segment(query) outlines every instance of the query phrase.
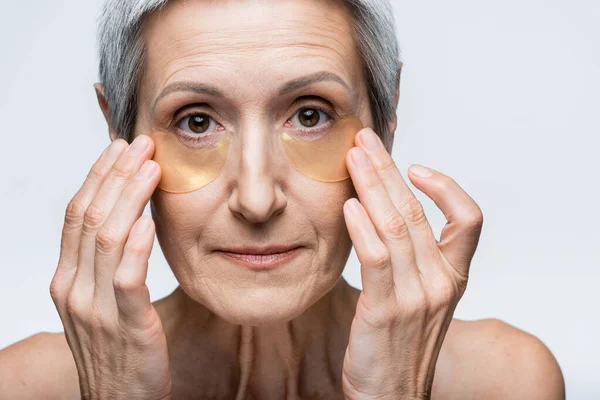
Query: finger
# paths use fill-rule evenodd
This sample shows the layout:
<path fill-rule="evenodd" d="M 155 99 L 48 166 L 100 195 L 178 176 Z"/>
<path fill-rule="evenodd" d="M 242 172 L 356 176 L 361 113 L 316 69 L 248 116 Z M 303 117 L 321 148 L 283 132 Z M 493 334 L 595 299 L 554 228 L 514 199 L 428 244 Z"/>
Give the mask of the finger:
<path fill-rule="evenodd" d="M 381 180 L 370 163 L 364 151 L 359 147 L 354 147 L 349 152 L 348 168 L 361 203 L 373 224 L 381 241 L 385 244 L 391 257 L 394 277 L 398 283 L 409 282 L 413 279 L 420 278 L 412 243 L 406 223 L 392 202 Z"/>
<path fill-rule="evenodd" d="M 127 142 L 122 139 L 117 139 L 110 144 L 91 168 L 82 186 L 74 196 L 67 207 L 65 214 L 61 240 L 59 261 L 56 272 L 51 285 L 51 295 L 56 304 L 62 308 L 65 299 L 76 269 L 84 215 L 85 211 L 98 191 L 110 169 L 114 163 L 126 148 Z"/>
<path fill-rule="evenodd" d="M 99 303 L 103 299 L 109 299 L 113 291 L 113 278 L 122 256 L 125 243 L 136 221 L 142 214 L 160 179 L 160 169 L 155 161 L 146 160 L 140 169 L 127 185 L 104 223 L 97 234 L 97 241 L 102 247 L 102 251 L 97 251 L 94 261 L 95 281 L 94 297 Z"/>
<path fill-rule="evenodd" d="M 82 230 L 82 237 L 79 252 L 77 273 L 75 279 L 74 285 L 80 285 L 88 290 L 94 288 L 94 261 L 96 250 L 102 253 L 104 246 L 111 248 L 110 244 L 102 243 L 97 243 L 97 232 L 106 219 L 127 183 L 138 170 L 146 159 L 150 158 L 153 150 L 153 141 L 146 135 L 139 135 L 114 164 L 95 197 L 85 212 Z"/>
<path fill-rule="evenodd" d="M 361 273 L 362 289 L 366 296 L 376 304 L 383 304 L 393 290 L 393 275 L 390 257 L 386 247 L 379 237 L 372 223 L 363 207 L 357 199 L 352 198 L 345 202 L 343 209 L 347 228 L 361 266 Z"/>
<path fill-rule="evenodd" d="M 435 236 L 421 204 L 410 189 L 397 167 L 393 159 L 383 145 L 380 139 L 371 128 L 365 128 L 358 133 L 356 140 L 365 151 L 373 167 L 379 176 L 389 196 L 407 224 L 414 249 L 418 267 L 425 273 L 436 266 L 440 258 Z"/>
<path fill-rule="evenodd" d="M 483 224 L 483 216 L 480 207 L 453 179 L 433 169 L 427 168 L 431 175 L 427 177 L 417 175 L 420 166 L 414 165 L 409 168 L 409 176 L 414 185 L 432 199 L 444 214 L 448 222 L 442 230 L 438 246 L 455 271 L 463 278 L 467 279 L 471 262 L 478 244 Z"/>
<path fill-rule="evenodd" d="M 60 317 L 69 347 L 77 364 L 81 365 L 86 363 L 81 347 L 81 343 L 79 335 L 74 325 L 68 303 L 73 279 L 76 273 L 84 214 L 87 208 L 95 196 L 113 165 L 127 147 L 127 142 L 122 139 L 116 139 L 106 148 L 90 170 L 83 184 L 67 206 L 61 240 L 59 262 L 50 286 L 50 292 Z"/>
<path fill-rule="evenodd" d="M 148 262 L 154 242 L 155 226 L 151 216 L 142 216 L 137 220 L 132 229 L 124 249 L 122 258 L 113 278 L 114 291 L 119 312 L 119 318 L 122 322 L 132 324 L 137 327 L 143 328 L 148 315 L 152 308 L 148 289 L 145 283 L 148 269 Z"/>

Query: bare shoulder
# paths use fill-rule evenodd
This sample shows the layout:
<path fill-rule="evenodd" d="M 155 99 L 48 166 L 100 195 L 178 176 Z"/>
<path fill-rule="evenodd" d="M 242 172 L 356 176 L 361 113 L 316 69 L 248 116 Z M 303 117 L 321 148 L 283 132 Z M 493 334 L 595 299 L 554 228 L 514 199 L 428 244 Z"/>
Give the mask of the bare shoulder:
<path fill-rule="evenodd" d="M 80 399 L 77 374 L 73 358 L 63 333 L 53 333 L 41 332 L 20 341 L 0 351 L 0 397 L 15 400 L 38 399 Z"/>
<path fill-rule="evenodd" d="M 488 319 L 469 321 L 454 319 L 449 327 L 437 364 L 432 398 L 448 400 L 459 399 L 463 400 L 474 399 L 505 400 L 565 400 L 564 378 L 556 359 L 546 345 L 537 337 L 498 319 Z"/>

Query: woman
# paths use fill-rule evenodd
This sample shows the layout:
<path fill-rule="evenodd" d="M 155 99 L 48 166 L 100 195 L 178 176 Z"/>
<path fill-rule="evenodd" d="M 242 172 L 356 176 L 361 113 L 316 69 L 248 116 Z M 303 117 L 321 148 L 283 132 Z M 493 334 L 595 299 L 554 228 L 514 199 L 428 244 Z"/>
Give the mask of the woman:
<path fill-rule="evenodd" d="M 483 218 L 478 205 L 449 176 L 414 165 L 408 172 L 412 183 L 434 201 L 449 220 L 438 243 L 420 206 L 390 157 L 399 91 L 400 67 L 390 4 L 376 0 L 222 2 L 161 0 L 129 1 L 108 1 L 102 16 L 100 35 L 100 68 L 102 83 L 94 86 L 109 127 L 111 142 L 67 207 L 59 261 L 50 290 L 65 329 L 65 334 L 38 334 L 0 352 L 2 398 L 269 399 L 564 399 L 563 377 L 553 356 L 538 339 L 497 320 L 462 322 L 451 317 L 466 287 L 470 264 L 479 239 Z M 151 304 L 145 278 L 155 233 L 180 286 L 170 296 Z M 351 287 L 341 276 L 352 244 L 361 263 L 362 292 Z M 152 219 L 141 215 L 150 200 Z"/>

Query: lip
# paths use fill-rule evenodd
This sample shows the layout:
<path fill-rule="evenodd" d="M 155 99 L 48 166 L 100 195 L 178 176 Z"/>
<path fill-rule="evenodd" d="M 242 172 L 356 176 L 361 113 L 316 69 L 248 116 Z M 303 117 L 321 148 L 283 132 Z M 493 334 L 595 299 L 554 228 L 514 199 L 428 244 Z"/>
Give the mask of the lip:
<path fill-rule="evenodd" d="M 245 246 L 217 250 L 218 253 L 229 260 L 246 267 L 254 269 L 268 269 L 277 267 L 282 265 L 289 261 L 298 254 L 301 247 L 295 247 L 287 245 L 273 245 L 265 247 Z"/>

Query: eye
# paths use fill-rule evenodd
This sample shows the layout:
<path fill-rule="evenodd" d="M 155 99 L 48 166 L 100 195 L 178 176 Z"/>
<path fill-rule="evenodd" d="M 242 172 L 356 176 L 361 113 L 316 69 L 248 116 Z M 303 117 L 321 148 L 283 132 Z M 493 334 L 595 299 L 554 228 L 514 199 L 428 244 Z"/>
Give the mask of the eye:
<path fill-rule="evenodd" d="M 297 119 L 300 125 L 299 130 L 301 131 L 312 132 L 321 130 L 329 122 L 331 118 L 327 112 L 319 107 L 313 106 L 308 107 L 304 107 L 299 110 L 292 119 L 292 121 Z"/>
<path fill-rule="evenodd" d="M 182 135 L 193 140 L 202 137 L 206 136 L 210 133 L 209 129 L 211 125 L 217 125 L 213 119 L 205 113 L 195 112 L 191 114 L 180 119 L 176 126 L 186 134 Z"/>

